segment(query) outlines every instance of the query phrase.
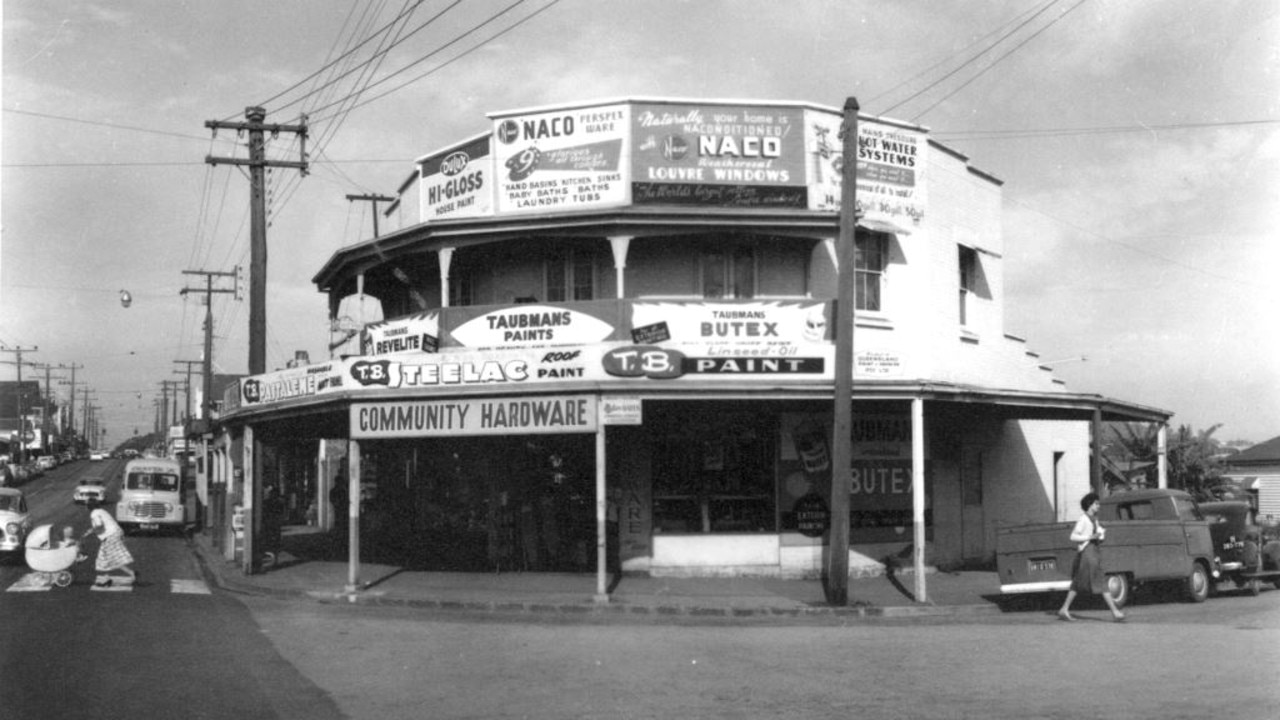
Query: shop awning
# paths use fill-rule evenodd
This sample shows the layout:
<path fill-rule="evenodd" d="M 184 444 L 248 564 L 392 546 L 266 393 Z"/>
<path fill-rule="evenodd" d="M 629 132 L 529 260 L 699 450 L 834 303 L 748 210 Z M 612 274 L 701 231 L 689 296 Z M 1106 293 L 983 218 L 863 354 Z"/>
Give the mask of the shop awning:
<path fill-rule="evenodd" d="M 858 219 L 857 224 L 859 227 L 876 232 L 888 233 L 898 235 L 911 235 L 911 229 L 885 218 L 875 218 L 863 217 Z"/>

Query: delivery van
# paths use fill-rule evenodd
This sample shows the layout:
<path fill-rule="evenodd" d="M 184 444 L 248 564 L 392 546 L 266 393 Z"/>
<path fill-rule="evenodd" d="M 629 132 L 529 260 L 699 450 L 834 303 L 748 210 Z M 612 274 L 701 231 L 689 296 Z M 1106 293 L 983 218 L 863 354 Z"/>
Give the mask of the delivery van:
<path fill-rule="evenodd" d="M 127 531 L 131 529 L 150 531 L 165 530 L 183 531 L 187 521 L 185 509 L 186 501 L 179 461 L 165 458 L 142 458 L 131 460 L 126 464 L 116 511 L 116 521 Z"/>

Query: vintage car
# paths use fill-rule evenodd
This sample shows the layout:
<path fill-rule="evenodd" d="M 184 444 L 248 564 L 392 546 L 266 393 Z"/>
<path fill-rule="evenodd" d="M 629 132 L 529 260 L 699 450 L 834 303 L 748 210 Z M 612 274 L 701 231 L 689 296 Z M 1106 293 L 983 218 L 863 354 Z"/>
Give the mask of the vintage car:
<path fill-rule="evenodd" d="M 27 534 L 31 528 L 31 523 L 25 498 L 21 490 L 8 487 L 0 487 L 0 553 L 11 555 L 20 552 Z"/>
<path fill-rule="evenodd" d="M 1210 533 L 1213 539 L 1220 580 L 1229 580 L 1255 594 L 1260 592 L 1262 582 L 1270 582 L 1280 589 L 1280 539 L 1276 538 L 1274 526 L 1259 525 L 1255 512 L 1250 503 L 1243 501 L 1204 502 L 1198 507 L 1209 522 Z"/>
<path fill-rule="evenodd" d="M 75 503 L 87 505 L 95 505 L 104 503 L 106 499 L 106 489 L 104 480 L 96 477 L 90 477 L 83 480 L 75 489 L 73 498 Z"/>

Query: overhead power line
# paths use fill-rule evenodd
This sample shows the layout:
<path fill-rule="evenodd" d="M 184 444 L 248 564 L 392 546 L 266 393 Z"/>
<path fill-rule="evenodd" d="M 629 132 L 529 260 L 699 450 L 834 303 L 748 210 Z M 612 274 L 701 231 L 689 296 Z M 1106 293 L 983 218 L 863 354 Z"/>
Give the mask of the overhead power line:
<path fill-rule="evenodd" d="M 1051 0 L 1038 10 L 976 54 L 946 74 L 904 99 L 885 109 L 882 114 L 888 114 L 932 89 L 971 65 L 988 53 L 992 51 L 1001 43 L 1022 29 L 1061 0 Z"/>
<path fill-rule="evenodd" d="M 953 131 L 932 133 L 935 138 L 948 140 L 998 140 L 1031 138 L 1060 137 L 1119 133 L 1165 131 L 1234 127 L 1255 125 L 1278 124 L 1280 119 L 1258 119 L 1252 120 L 1194 123 L 1146 124 L 1073 128 L 1061 128 Z"/>
<path fill-rule="evenodd" d="M 997 65 L 1056 24 L 1084 4 L 1088 0 L 1078 0 L 1080 1 L 1068 8 L 1061 14 L 996 59 L 962 84 L 915 115 L 911 120 L 915 122 L 939 105 L 954 96 L 970 84 L 980 78 Z"/>
<path fill-rule="evenodd" d="M 50 114 L 12 108 L 3 108 L 4 112 L 58 120 L 108 128 L 126 130 L 151 134 L 175 137 L 185 139 L 198 140 L 204 142 L 208 142 L 208 136 L 197 136 L 136 126 L 123 125 L 100 121 L 89 120 L 60 115 Z"/>
<path fill-rule="evenodd" d="M 364 106 L 393 93 L 430 75 L 450 65 L 496 39 L 505 35 L 559 3 L 561 0 L 551 0 L 547 4 L 450 59 L 415 77 L 382 93 L 366 99 L 348 108 L 347 112 Z M 390 75 L 369 86 L 371 88 L 389 80 L 396 75 L 407 70 L 484 27 L 525 0 L 517 1 L 438 49 Z M 317 113 L 329 108 L 332 104 L 312 110 Z M 315 122 L 322 122 L 333 116 L 325 116 Z"/>

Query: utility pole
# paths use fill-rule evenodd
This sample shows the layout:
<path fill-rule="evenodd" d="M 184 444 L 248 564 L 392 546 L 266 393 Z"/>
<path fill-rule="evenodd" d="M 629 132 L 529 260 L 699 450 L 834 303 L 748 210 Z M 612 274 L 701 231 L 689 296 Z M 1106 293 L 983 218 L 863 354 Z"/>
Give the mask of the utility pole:
<path fill-rule="evenodd" d="M 63 382 L 59 384 L 70 384 L 70 396 L 71 400 L 68 406 L 68 416 L 67 425 L 74 439 L 76 430 L 75 417 L 75 402 L 76 370 L 85 367 L 82 365 L 77 365 L 73 363 L 69 365 L 59 364 L 60 368 L 71 370 L 71 378 L 70 383 Z"/>
<path fill-rule="evenodd" d="M 373 227 L 373 238 L 379 238 L 378 211 L 377 202 L 394 202 L 397 198 L 385 195 L 367 194 L 349 194 L 345 196 L 348 201 L 368 201 L 372 203 Z"/>
<path fill-rule="evenodd" d="M 176 420 L 178 415 L 177 408 L 178 381 L 165 380 L 161 382 L 164 401 L 164 412 L 162 416 L 163 424 L 162 430 L 167 440 L 168 428 Z M 169 391 L 171 387 L 173 390 L 172 400 L 173 406 L 173 412 L 171 417 L 169 414 Z"/>
<path fill-rule="evenodd" d="M 266 318 L 266 278 L 267 264 L 266 215 L 264 169 L 268 167 L 296 168 L 307 174 L 306 148 L 307 126 L 304 114 L 299 125 L 265 124 L 266 110 L 260 107 L 249 107 L 245 109 L 246 122 L 206 121 L 205 126 L 215 131 L 219 129 L 233 129 L 238 133 L 249 131 L 249 159 L 206 157 L 206 162 L 213 165 L 221 164 L 247 165 L 250 169 L 251 191 L 251 243 L 249 279 L 250 292 L 248 373 L 257 375 L 265 372 Z M 301 162 L 266 160 L 264 132 L 270 132 L 274 138 L 281 132 L 290 132 L 299 135 Z"/>
<path fill-rule="evenodd" d="M 857 209 L 856 203 L 857 125 L 859 106 L 856 98 L 850 97 L 845 102 L 842 129 L 842 189 L 837 246 L 837 275 L 838 287 L 835 329 L 834 389 L 829 547 L 826 592 L 828 603 L 842 607 L 848 604 L 849 537 L 850 527 L 850 489 L 853 370 L 853 352 L 856 303 L 854 292 L 855 276 Z"/>
<path fill-rule="evenodd" d="M 22 369 L 23 363 L 22 356 L 24 352 L 38 352 L 38 346 L 33 346 L 29 348 L 15 347 L 16 348 L 1 347 L 0 351 L 15 353 L 15 361 L 17 368 L 17 388 L 16 392 L 18 423 L 18 454 L 16 460 L 20 463 L 26 461 L 26 430 L 24 422 L 22 379 Z"/>
<path fill-rule="evenodd" d="M 189 292 L 203 292 L 206 309 L 204 329 L 203 376 L 201 411 L 201 419 L 210 420 L 213 405 L 212 390 L 212 344 L 213 332 L 212 293 L 234 293 L 236 300 L 240 300 L 240 267 L 238 266 L 234 272 L 194 270 L 185 270 L 183 274 L 201 275 L 205 276 L 205 289 L 184 287 L 180 292 L 183 296 Z M 213 288 L 213 277 L 234 277 L 236 282 L 233 290 Z"/>
<path fill-rule="evenodd" d="M 186 376 L 185 385 L 185 421 L 189 423 L 191 416 L 191 381 L 192 365 L 201 365 L 204 361 L 196 360 L 175 360 L 174 364 L 186 364 L 186 371 L 175 369 L 174 372 L 180 374 L 184 372 Z"/>
<path fill-rule="evenodd" d="M 93 444 L 93 440 L 89 433 L 90 425 L 90 401 L 89 394 L 90 388 L 86 385 L 83 390 L 82 419 L 82 436 L 85 442 L 89 444 L 90 449 L 96 449 L 96 445 Z"/>
<path fill-rule="evenodd" d="M 43 396 L 42 431 L 43 437 L 44 449 L 47 453 L 52 450 L 51 436 L 49 428 L 50 406 L 52 371 L 55 366 L 48 364 L 42 364 L 34 366 L 45 370 L 45 384 Z"/>

